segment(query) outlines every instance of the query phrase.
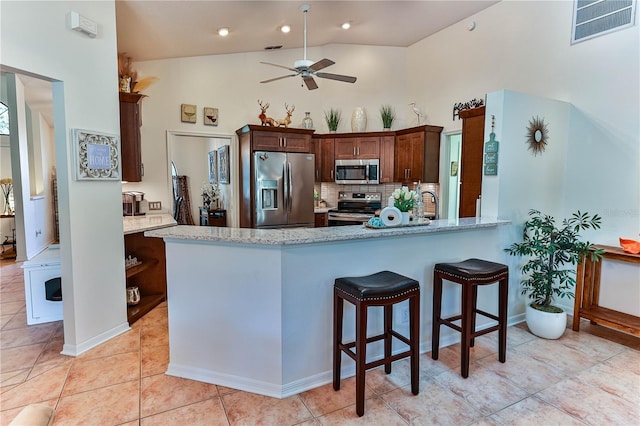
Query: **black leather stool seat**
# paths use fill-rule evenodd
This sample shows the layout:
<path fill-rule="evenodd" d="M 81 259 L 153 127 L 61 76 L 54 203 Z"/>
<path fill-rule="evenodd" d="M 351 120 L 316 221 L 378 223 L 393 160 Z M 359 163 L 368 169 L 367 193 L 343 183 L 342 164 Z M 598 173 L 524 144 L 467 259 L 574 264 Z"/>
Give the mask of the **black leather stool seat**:
<path fill-rule="evenodd" d="M 432 328 L 432 359 L 437 360 L 439 356 L 439 346 L 440 326 L 444 325 L 461 333 L 461 377 L 468 377 L 469 369 L 470 348 L 474 346 L 474 338 L 494 331 L 499 331 L 498 344 L 498 360 L 504 364 L 506 357 L 507 316 L 509 270 L 506 265 L 479 259 L 472 258 L 461 262 L 453 263 L 439 263 L 434 266 L 433 321 Z M 443 279 L 462 285 L 462 305 L 460 314 L 444 318 L 441 315 L 443 284 Z M 497 282 L 499 287 L 498 315 L 486 312 L 477 308 L 477 292 L 478 286 L 492 284 Z M 482 330 L 476 330 L 476 318 L 477 314 L 497 321 L 497 325 L 491 326 Z M 460 326 L 454 323 L 460 321 Z"/>
<path fill-rule="evenodd" d="M 498 281 L 506 275 L 508 275 L 508 267 L 505 265 L 480 259 L 472 258 L 461 262 L 453 263 L 440 263 L 435 265 L 434 269 L 439 272 L 459 279 L 467 281 L 471 280 L 479 282 L 485 281 L 492 283 Z"/>
<path fill-rule="evenodd" d="M 410 356 L 411 372 L 411 392 L 416 396 L 419 390 L 420 289 L 419 281 L 388 271 L 382 271 L 367 276 L 336 278 L 334 285 L 334 312 L 333 385 L 335 391 L 340 390 L 341 372 L 341 358 L 343 352 L 356 362 L 356 413 L 361 417 L 364 413 L 365 391 L 365 376 L 366 370 L 384 365 L 385 374 L 391 373 L 392 362 Z M 400 334 L 393 329 L 393 305 L 408 300 L 409 310 L 409 337 Z M 342 337 L 344 305 L 345 300 L 355 306 L 355 341 L 344 343 Z M 367 336 L 367 309 L 371 306 L 383 307 L 383 317 L 384 329 L 382 333 L 374 336 Z M 367 362 L 367 344 L 382 340 L 384 344 L 384 358 Z M 409 347 L 400 353 L 392 354 L 392 339 L 396 339 Z"/>
<path fill-rule="evenodd" d="M 419 290 L 419 284 L 416 280 L 388 271 L 383 271 L 368 276 L 360 277 L 344 277 L 335 279 L 335 288 L 361 301 L 372 301 L 393 298 L 407 294 L 410 292 Z"/>

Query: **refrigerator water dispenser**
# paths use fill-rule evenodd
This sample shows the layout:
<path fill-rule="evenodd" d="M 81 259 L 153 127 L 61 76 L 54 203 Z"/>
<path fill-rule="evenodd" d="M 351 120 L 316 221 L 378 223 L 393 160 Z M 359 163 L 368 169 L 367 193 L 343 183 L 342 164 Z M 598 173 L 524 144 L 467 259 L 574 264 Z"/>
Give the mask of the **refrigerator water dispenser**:
<path fill-rule="evenodd" d="M 262 180 L 261 183 L 261 201 L 260 205 L 262 210 L 278 210 L 277 194 L 277 180 Z"/>

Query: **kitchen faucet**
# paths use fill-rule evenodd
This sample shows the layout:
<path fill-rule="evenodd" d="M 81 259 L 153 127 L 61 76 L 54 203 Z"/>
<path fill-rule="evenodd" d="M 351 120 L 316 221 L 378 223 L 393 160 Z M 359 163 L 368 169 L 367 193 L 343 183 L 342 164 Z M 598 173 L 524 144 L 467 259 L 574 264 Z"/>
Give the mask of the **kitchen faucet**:
<path fill-rule="evenodd" d="M 423 190 L 421 196 L 422 194 L 423 200 L 424 198 L 424 194 L 430 194 L 433 198 L 435 206 L 435 215 L 434 220 L 438 220 L 439 218 L 439 201 L 438 196 L 435 191 L 427 190 Z"/>

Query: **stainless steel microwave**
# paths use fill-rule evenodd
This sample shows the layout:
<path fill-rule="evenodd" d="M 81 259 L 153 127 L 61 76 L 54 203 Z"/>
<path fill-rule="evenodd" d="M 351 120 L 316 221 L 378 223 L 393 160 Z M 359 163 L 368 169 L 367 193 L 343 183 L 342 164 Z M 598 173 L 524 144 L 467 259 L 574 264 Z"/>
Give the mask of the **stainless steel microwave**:
<path fill-rule="evenodd" d="M 335 184 L 379 184 L 380 163 L 379 159 L 363 159 L 361 160 L 335 160 Z"/>

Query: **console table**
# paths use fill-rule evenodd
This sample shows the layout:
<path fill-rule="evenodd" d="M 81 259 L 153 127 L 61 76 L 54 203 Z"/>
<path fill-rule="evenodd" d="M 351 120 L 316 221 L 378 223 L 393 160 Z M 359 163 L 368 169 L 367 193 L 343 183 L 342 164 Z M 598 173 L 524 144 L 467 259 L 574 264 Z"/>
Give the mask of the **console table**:
<path fill-rule="evenodd" d="M 202 207 L 199 207 L 200 213 L 200 226 L 211 226 L 226 227 L 226 210 L 222 209 L 208 210 Z"/>
<path fill-rule="evenodd" d="M 585 318 L 590 320 L 594 323 L 613 328 L 640 337 L 640 317 L 599 306 L 601 264 L 604 259 L 640 264 L 640 254 L 633 254 L 625 252 L 619 247 L 598 245 L 594 247 L 605 250 L 602 260 L 594 263 L 590 258 L 586 258 L 578 264 L 576 281 L 573 326 L 573 331 L 579 331 L 580 325 L 580 318 Z"/>
<path fill-rule="evenodd" d="M 0 255 L 0 259 L 11 259 L 16 258 L 16 249 L 15 226 L 15 222 L 12 226 L 11 230 L 12 236 L 5 235 L 3 240 L 0 244 L 2 248 Z M 4 219 L 5 218 L 10 218 L 15 220 L 15 215 L 13 214 L 6 215 L 2 214 L 0 218 Z M 6 250 L 5 246 L 10 246 L 10 250 Z"/>

